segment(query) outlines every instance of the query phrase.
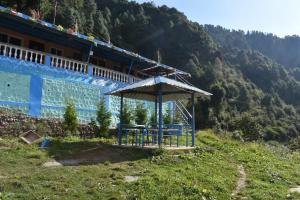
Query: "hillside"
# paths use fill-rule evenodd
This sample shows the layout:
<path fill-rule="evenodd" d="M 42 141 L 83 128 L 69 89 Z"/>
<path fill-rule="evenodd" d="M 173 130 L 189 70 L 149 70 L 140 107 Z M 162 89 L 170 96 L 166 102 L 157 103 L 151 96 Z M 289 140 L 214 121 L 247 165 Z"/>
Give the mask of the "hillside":
<path fill-rule="evenodd" d="M 267 53 L 258 47 L 254 48 L 252 44 L 238 32 L 233 34 L 208 28 L 191 21 L 182 13 L 173 8 L 165 6 L 157 7 L 151 3 L 139 4 L 125 0 L 58 0 L 55 22 L 65 27 L 73 27 L 77 26 L 80 32 L 93 35 L 97 37 L 150 58 L 157 60 L 158 49 L 163 63 L 179 68 L 191 73 L 193 77 L 189 81 L 200 88 L 210 91 L 214 94 L 211 99 L 200 98 L 196 106 L 197 118 L 197 128 L 215 128 L 218 132 L 235 131 L 235 135 L 245 140 L 275 140 L 283 142 L 290 142 L 299 136 L 300 129 L 299 112 L 300 83 L 293 78 L 284 66 L 277 63 L 285 63 Z M 39 10 L 42 18 L 53 23 L 55 0 L 41 0 L 39 4 L 38 1 L 1 1 L 2 5 L 15 6 L 19 11 L 30 13 L 30 9 Z M 292 64 L 295 60 L 289 60 Z M 227 36 L 233 39 L 228 40 Z"/>
<path fill-rule="evenodd" d="M 296 68 L 300 68 L 300 60 L 299 56 L 300 50 L 300 37 L 296 35 L 290 36 L 286 36 L 283 38 L 278 37 L 270 33 L 265 33 L 257 31 L 253 31 L 245 33 L 244 31 L 231 30 L 218 26 L 209 25 L 205 25 L 206 31 L 220 44 L 224 47 L 228 48 L 251 49 L 258 51 L 272 59 L 277 62 L 285 66 L 289 69 Z"/>
<path fill-rule="evenodd" d="M 150 151 L 132 148 L 125 149 L 107 144 L 107 142 L 99 139 L 59 138 L 53 139 L 50 148 L 42 151 L 36 145 L 30 146 L 26 145 L 14 138 L 3 138 L 0 142 L 0 200 L 17 199 L 139 199 L 197 199 L 201 197 L 208 200 L 219 199 L 239 199 L 243 197 L 250 199 L 300 199 L 300 194 L 289 192 L 289 189 L 300 185 L 300 155 L 276 143 L 269 144 L 243 143 L 215 135 L 210 131 L 198 132 L 197 141 L 198 148 L 190 152 L 176 152 Z M 46 167 L 45 163 L 54 159 L 66 166 Z M 138 177 L 138 180 L 130 182 L 125 181 L 127 176 Z M 236 191 L 238 181 L 241 187 L 236 195 L 231 195 Z M 242 167 L 244 174 L 240 173 Z"/>

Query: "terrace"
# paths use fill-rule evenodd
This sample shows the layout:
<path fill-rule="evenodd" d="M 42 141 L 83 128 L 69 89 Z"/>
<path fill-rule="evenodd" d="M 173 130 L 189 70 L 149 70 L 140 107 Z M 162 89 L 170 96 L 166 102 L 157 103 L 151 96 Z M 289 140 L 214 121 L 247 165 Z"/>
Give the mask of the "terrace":
<path fill-rule="evenodd" d="M 0 55 L 5 56 L 12 58 L 45 65 L 49 66 L 68 70 L 92 76 L 96 78 L 99 77 L 125 83 L 132 83 L 140 80 L 140 78 L 130 75 L 114 70 L 91 64 L 87 62 L 84 62 L 47 53 L 26 48 L 18 46 L 0 42 Z"/>

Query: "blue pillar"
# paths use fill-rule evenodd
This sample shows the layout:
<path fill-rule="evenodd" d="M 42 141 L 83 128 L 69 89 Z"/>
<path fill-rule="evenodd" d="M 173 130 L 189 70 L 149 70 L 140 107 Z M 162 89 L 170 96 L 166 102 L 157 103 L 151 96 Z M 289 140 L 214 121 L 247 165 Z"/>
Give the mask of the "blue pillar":
<path fill-rule="evenodd" d="M 41 114 L 41 105 L 42 97 L 43 83 L 43 79 L 39 76 L 32 75 L 31 77 L 30 84 L 30 89 L 29 108 L 29 115 L 33 116 L 34 117 L 39 117 Z"/>
<path fill-rule="evenodd" d="M 93 76 L 93 67 L 90 63 L 88 66 L 88 74 L 89 76 Z"/>
<path fill-rule="evenodd" d="M 155 125 L 157 128 L 157 96 L 155 96 Z"/>
<path fill-rule="evenodd" d="M 193 92 L 191 96 L 192 102 L 192 145 L 194 148 L 195 144 L 195 103 L 194 98 L 194 94 Z"/>
<path fill-rule="evenodd" d="M 51 66 L 51 55 L 47 54 L 46 53 L 45 60 L 45 65 L 50 66 Z"/>
<path fill-rule="evenodd" d="M 120 108 L 120 120 L 119 124 L 118 139 L 118 144 L 121 145 L 122 143 L 122 125 L 123 121 L 122 123 L 123 111 L 123 93 L 121 93 L 121 101 L 120 105 L 121 103 Z"/>
<path fill-rule="evenodd" d="M 159 136 L 158 140 L 159 140 L 158 142 L 160 147 L 161 147 L 162 141 L 162 135 L 163 137 L 162 128 L 163 121 L 162 110 L 162 100 L 163 102 L 161 87 L 159 90 Z"/>

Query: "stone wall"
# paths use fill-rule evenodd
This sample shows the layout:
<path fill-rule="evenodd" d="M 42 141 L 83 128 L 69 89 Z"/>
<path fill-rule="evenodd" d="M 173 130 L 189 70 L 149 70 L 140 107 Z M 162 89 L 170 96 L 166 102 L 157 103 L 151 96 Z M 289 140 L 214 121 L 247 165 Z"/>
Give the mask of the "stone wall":
<path fill-rule="evenodd" d="M 34 118 L 19 112 L 1 108 L 0 111 L 0 136 L 7 135 L 18 136 L 30 130 L 40 134 L 42 136 L 46 135 L 49 136 L 66 136 L 66 133 L 63 128 L 63 121 L 56 119 L 48 119 Z M 83 137 L 94 137 L 95 127 L 90 126 L 85 124 L 81 124 L 78 129 L 78 134 Z"/>

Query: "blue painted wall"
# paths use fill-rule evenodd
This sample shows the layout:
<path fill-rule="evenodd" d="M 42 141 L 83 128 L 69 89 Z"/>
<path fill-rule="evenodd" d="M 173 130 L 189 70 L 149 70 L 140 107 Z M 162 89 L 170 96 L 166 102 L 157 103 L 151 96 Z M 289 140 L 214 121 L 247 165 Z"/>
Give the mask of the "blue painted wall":
<path fill-rule="evenodd" d="M 90 75 L 86 75 L 80 73 L 38 64 L 10 58 L 4 56 L 0 56 L 0 107 L 4 107 L 19 110 L 34 117 L 49 118 L 62 118 L 64 113 L 65 105 L 66 100 L 71 99 L 74 101 L 80 121 L 83 123 L 87 123 L 96 118 L 96 113 L 97 105 L 101 96 L 108 92 L 124 85 L 124 83 L 114 81 L 102 78 L 94 78 Z M 112 112 L 113 127 L 118 122 L 119 106 L 120 102 L 118 97 L 109 96 L 105 96 L 106 105 L 108 110 Z M 144 102 L 148 109 L 149 116 L 154 109 L 154 103 L 148 102 Z M 142 102 L 128 99 L 126 101 L 134 108 L 137 102 Z M 171 104 L 165 104 L 165 109 Z"/>

